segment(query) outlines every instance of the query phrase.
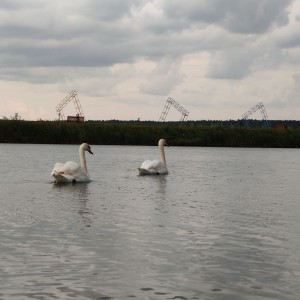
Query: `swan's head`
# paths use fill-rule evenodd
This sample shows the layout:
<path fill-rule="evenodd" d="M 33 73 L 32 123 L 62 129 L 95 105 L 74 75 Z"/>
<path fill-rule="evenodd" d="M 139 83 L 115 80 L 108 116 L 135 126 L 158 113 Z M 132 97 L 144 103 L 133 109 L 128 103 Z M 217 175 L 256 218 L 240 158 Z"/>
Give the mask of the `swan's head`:
<path fill-rule="evenodd" d="M 161 147 L 165 146 L 169 147 L 169 146 L 166 141 L 165 139 L 160 139 L 158 143 L 158 146 L 163 146 Z"/>
<path fill-rule="evenodd" d="M 81 144 L 80 148 L 84 150 L 85 151 L 90 152 L 88 153 L 93 154 L 93 151 L 92 153 L 91 148 L 89 144 L 85 143 L 84 143 L 82 144 Z"/>

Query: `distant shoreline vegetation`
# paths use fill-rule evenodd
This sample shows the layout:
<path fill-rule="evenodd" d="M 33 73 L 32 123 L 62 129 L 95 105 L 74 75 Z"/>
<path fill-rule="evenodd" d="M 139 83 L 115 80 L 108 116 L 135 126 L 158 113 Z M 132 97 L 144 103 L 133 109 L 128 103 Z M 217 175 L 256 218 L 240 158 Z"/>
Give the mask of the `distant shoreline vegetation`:
<path fill-rule="evenodd" d="M 165 138 L 170 145 L 179 146 L 235 147 L 258 147 L 281 148 L 300 148 L 300 121 L 270 121 L 271 128 L 264 128 L 263 121 L 251 120 L 251 128 L 244 127 L 242 120 L 214 121 L 196 121 L 174 122 L 136 121 L 121 121 L 117 120 L 103 121 L 70 122 L 60 121 L 28 121 L 20 120 L 2 119 L 0 122 L 0 143 L 25 143 L 48 144 L 78 144 L 85 142 L 96 145 L 156 145 L 159 138 Z"/>

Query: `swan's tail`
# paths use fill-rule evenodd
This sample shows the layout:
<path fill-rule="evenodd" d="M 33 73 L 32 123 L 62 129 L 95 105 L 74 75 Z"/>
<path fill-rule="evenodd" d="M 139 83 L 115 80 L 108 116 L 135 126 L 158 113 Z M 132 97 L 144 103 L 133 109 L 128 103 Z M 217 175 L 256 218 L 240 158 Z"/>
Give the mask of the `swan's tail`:
<path fill-rule="evenodd" d="M 138 168 L 139 172 L 139 175 L 150 175 L 150 172 L 146 169 L 142 168 Z"/>
<path fill-rule="evenodd" d="M 142 168 L 138 168 L 139 172 L 139 175 L 160 175 L 160 172 L 156 170 L 152 169 L 153 170 L 149 170 Z"/>
<path fill-rule="evenodd" d="M 73 176 L 66 174 L 65 174 L 62 172 L 52 171 L 51 175 L 52 175 L 57 183 L 64 183 L 73 182 L 74 178 Z"/>

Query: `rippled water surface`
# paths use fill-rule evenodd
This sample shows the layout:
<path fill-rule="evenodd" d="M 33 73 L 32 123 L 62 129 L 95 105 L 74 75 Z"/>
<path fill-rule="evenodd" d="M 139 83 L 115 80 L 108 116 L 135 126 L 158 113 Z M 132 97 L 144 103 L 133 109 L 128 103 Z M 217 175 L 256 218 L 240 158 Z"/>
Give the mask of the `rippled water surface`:
<path fill-rule="evenodd" d="M 300 152 L 296 149 L 256 149 L 171 147 L 166 149 L 166 157 L 170 174 L 166 176 L 138 176 L 137 167 L 146 159 L 158 159 L 158 147 L 92 146 L 94 156 L 87 154 L 88 168 L 92 181 L 88 184 L 55 185 L 49 175 L 56 161 L 78 160 L 78 145 L 26 145 L 0 144 L 1 161 L 0 176 L 0 299 L 205 299 L 252 300 L 263 299 L 300 299 Z"/>

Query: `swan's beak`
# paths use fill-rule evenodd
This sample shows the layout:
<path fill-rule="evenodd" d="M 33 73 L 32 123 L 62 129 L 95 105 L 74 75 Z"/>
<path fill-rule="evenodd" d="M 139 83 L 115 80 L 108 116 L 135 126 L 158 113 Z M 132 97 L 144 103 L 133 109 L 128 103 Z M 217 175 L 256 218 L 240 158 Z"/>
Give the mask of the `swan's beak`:
<path fill-rule="evenodd" d="M 170 147 L 166 142 L 165 141 L 165 146 Z"/>
<path fill-rule="evenodd" d="M 92 153 L 91 148 L 92 147 L 88 146 L 88 150 L 87 151 L 91 154 L 93 155 L 93 151 Z"/>

